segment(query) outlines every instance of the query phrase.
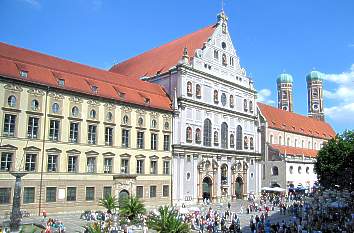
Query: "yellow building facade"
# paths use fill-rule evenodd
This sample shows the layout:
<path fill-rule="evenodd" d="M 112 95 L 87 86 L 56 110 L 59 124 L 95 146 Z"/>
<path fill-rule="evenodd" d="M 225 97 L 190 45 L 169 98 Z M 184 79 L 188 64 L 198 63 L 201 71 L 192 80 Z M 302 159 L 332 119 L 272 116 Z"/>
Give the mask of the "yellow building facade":
<path fill-rule="evenodd" d="M 0 98 L 1 102 L 0 117 L 0 133 L 1 137 L 0 146 L 0 215 L 5 215 L 11 211 L 15 184 L 15 178 L 9 172 L 14 171 L 23 171 L 27 173 L 22 179 L 21 208 L 26 210 L 33 214 L 38 214 L 45 210 L 50 213 L 69 212 L 78 212 L 97 209 L 99 199 L 109 194 L 119 197 L 130 195 L 139 197 L 148 208 L 171 203 L 171 151 L 172 129 L 172 111 L 150 107 L 148 103 L 144 106 L 133 103 L 104 98 L 99 95 L 90 95 L 48 85 L 36 84 L 28 81 L 26 77 L 14 79 L 1 74 L 0 81 Z M 31 70 L 28 74 L 19 70 L 21 76 L 31 75 Z M 64 80 L 58 80 L 58 86 L 65 85 Z"/>

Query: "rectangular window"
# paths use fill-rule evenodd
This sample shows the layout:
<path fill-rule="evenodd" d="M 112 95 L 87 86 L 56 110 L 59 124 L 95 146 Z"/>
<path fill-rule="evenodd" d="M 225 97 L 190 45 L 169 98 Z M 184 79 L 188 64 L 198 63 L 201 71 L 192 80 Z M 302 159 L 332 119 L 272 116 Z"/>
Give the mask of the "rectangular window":
<path fill-rule="evenodd" d="M 112 195 L 112 187 L 110 186 L 105 186 L 103 189 L 103 198 L 106 198 Z"/>
<path fill-rule="evenodd" d="M 137 168 L 136 173 L 139 174 L 143 174 L 144 172 L 144 160 L 137 160 Z"/>
<path fill-rule="evenodd" d="M 88 157 L 87 160 L 87 172 L 90 173 L 95 173 L 96 171 L 96 158 L 94 157 Z"/>
<path fill-rule="evenodd" d="M 36 161 L 37 155 L 35 154 L 26 154 L 25 170 L 28 171 L 32 172 L 35 171 L 36 167 Z"/>
<path fill-rule="evenodd" d="M 122 147 L 129 147 L 129 130 L 125 129 L 122 129 Z"/>
<path fill-rule="evenodd" d="M 112 173 L 112 172 L 113 168 L 112 170 L 113 159 L 111 158 L 104 158 L 104 173 Z"/>
<path fill-rule="evenodd" d="M 105 130 L 105 144 L 111 146 L 113 145 L 113 128 L 109 127 L 106 127 Z"/>
<path fill-rule="evenodd" d="M 143 186 L 136 186 L 136 197 L 139 198 L 143 198 L 144 195 Z"/>
<path fill-rule="evenodd" d="M 39 122 L 39 118 L 33 117 L 29 117 L 28 125 L 28 129 L 27 134 L 28 138 L 35 139 L 39 138 L 38 137 Z"/>
<path fill-rule="evenodd" d="M 170 161 L 164 161 L 163 164 L 163 174 L 165 175 L 169 175 L 170 173 Z"/>
<path fill-rule="evenodd" d="M 1 155 L 0 167 L 0 171 L 10 171 L 12 166 L 12 161 L 13 153 L 3 152 Z"/>
<path fill-rule="evenodd" d="M 24 204 L 33 203 L 35 202 L 35 188 L 33 187 L 24 187 L 23 202 Z"/>
<path fill-rule="evenodd" d="M 59 139 L 59 135 L 60 121 L 58 120 L 50 120 L 50 126 L 49 139 L 53 141 L 58 141 Z"/>
<path fill-rule="evenodd" d="M 68 187 L 67 190 L 67 201 L 76 201 L 76 187 Z"/>
<path fill-rule="evenodd" d="M 156 191 L 157 187 L 155 186 L 150 186 L 150 198 L 156 197 Z"/>
<path fill-rule="evenodd" d="M 57 163 L 58 155 L 48 155 L 48 172 L 56 172 L 57 170 Z"/>
<path fill-rule="evenodd" d="M 138 132 L 137 135 L 137 148 L 140 149 L 144 149 L 144 132 Z"/>
<path fill-rule="evenodd" d="M 151 133 L 151 150 L 157 150 L 157 134 L 155 133 Z"/>
<path fill-rule="evenodd" d="M 0 188 L 0 204 L 9 204 L 10 202 L 11 192 L 11 188 Z"/>
<path fill-rule="evenodd" d="M 55 187 L 47 187 L 46 190 L 46 202 L 56 202 L 56 198 L 57 188 Z"/>
<path fill-rule="evenodd" d="M 164 135 L 164 151 L 169 151 L 170 149 L 170 135 Z"/>
<path fill-rule="evenodd" d="M 95 188 L 93 187 L 86 187 L 86 201 L 93 201 L 95 198 Z"/>
<path fill-rule="evenodd" d="M 77 172 L 77 156 L 71 156 L 71 154 L 68 158 L 68 172 L 72 172 L 73 173 Z"/>
<path fill-rule="evenodd" d="M 5 115 L 4 124 L 3 135 L 6 136 L 15 136 L 16 120 L 16 115 L 6 114 Z"/>
<path fill-rule="evenodd" d="M 70 122 L 70 126 L 69 141 L 73 143 L 77 143 L 79 139 L 78 140 L 79 136 L 79 123 L 75 122 Z"/>
<path fill-rule="evenodd" d="M 163 197 L 168 197 L 169 195 L 169 185 L 163 185 Z"/>
<path fill-rule="evenodd" d="M 97 142 L 97 126 L 95 125 L 89 125 L 88 128 L 88 143 L 91 144 L 96 144 Z"/>
<path fill-rule="evenodd" d="M 127 159 L 121 159 L 121 172 L 124 174 L 128 174 L 129 172 L 129 160 Z"/>
<path fill-rule="evenodd" d="M 150 164 L 150 173 L 153 174 L 157 174 L 157 161 L 151 161 Z"/>

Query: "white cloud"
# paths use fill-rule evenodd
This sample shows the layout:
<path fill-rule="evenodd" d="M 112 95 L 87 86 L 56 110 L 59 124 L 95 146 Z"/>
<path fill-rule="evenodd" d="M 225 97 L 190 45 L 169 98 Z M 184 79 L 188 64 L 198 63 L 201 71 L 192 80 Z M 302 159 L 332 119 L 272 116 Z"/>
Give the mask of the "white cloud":
<path fill-rule="evenodd" d="M 354 64 L 352 64 L 349 70 L 345 72 L 337 74 L 325 74 L 324 78 L 326 81 L 334 83 L 337 86 L 332 90 L 324 90 L 323 93 L 325 98 L 333 100 L 337 102 L 337 104 L 333 106 L 325 108 L 325 115 L 335 120 L 344 122 L 349 120 L 350 122 L 354 122 Z"/>
<path fill-rule="evenodd" d="M 275 101 L 271 99 L 270 100 L 271 92 L 269 89 L 263 89 L 259 91 L 257 96 L 257 100 L 258 102 L 262 102 L 270 105 L 274 105 L 275 103 Z"/>
<path fill-rule="evenodd" d="M 347 45 L 349 46 L 347 47 L 354 48 L 354 43 L 352 43 Z"/>
<path fill-rule="evenodd" d="M 26 3 L 30 5 L 35 8 L 39 9 L 41 6 L 40 2 L 37 0 L 19 0 Z"/>

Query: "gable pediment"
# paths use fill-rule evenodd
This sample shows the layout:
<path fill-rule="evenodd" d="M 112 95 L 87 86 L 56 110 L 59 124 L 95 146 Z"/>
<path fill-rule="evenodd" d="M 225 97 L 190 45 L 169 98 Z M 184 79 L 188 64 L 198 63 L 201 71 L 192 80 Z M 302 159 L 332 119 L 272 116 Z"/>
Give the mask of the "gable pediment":
<path fill-rule="evenodd" d="M 81 154 L 81 151 L 74 149 L 70 149 L 72 150 L 67 150 L 66 153 L 69 154 Z"/>
<path fill-rule="evenodd" d="M 107 152 L 103 153 L 103 156 L 115 156 L 115 154 L 111 152 Z"/>
<path fill-rule="evenodd" d="M 50 148 L 45 150 L 47 151 L 45 152 L 52 153 L 59 153 L 63 152 L 59 149 L 55 148 Z"/>
<path fill-rule="evenodd" d="M 93 150 L 92 150 L 85 152 L 85 154 L 91 156 L 95 156 L 99 155 L 99 153 Z"/>
<path fill-rule="evenodd" d="M 33 146 L 31 146 L 23 148 L 24 151 L 28 152 L 32 151 L 30 152 L 36 152 L 41 151 L 41 149 L 37 147 Z"/>
<path fill-rule="evenodd" d="M 8 144 L 0 146 L 0 150 L 17 150 L 18 148 L 12 145 Z"/>

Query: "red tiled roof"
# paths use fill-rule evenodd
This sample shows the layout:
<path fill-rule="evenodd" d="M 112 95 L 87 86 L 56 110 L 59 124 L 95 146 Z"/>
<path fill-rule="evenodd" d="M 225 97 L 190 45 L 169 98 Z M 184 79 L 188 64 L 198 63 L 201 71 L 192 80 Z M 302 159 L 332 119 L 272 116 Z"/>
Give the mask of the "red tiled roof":
<path fill-rule="evenodd" d="M 203 48 L 203 44 L 208 41 L 208 39 L 213 33 L 217 25 L 214 24 L 180 38 L 172 41 L 159 47 L 150 50 L 144 53 L 129 59 L 121 63 L 114 65 L 110 70 L 110 71 L 136 78 L 140 78 L 145 76 L 150 77 L 154 76 L 158 73 L 163 73 L 167 71 L 172 67 L 176 66 L 181 58 L 182 57 L 184 48 L 187 47 L 188 51 L 190 57 L 194 56 L 195 50 Z"/>
<path fill-rule="evenodd" d="M 282 110 L 262 103 L 258 103 L 258 106 L 262 114 L 268 122 L 268 126 L 269 128 L 296 133 L 318 138 L 329 139 L 335 137 L 336 133 L 328 123 L 295 113 Z"/>
<path fill-rule="evenodd" d="M 294 147 L 284 146 L 276 144 L 269 145 L 272 147 L 272 148 L 277 150 L 282 154 L 292 155 L 296 156 L 300 156 L 304 155 L 305 157 L 309 157 L 313 158 L 317 157 L 318 151 L 313 149 L 309 149 L 303 148 Z"/>
<path fill-rule="evenodd" d="M 0 75 L 10 78 L 49 86 L 77 92 L 121 101 L 139 105 L 147 106 L 146 97 L 150 100 L 148 104 L 149 107 L 171 111 L 171 101 L 161 86 L 139 80 L 129 79 L 126 76 L 88 66 L 47 55 L 13 46 L 0 42 Z M 20 70 L 28 71 L 28 78 L 20 78 Z M 58 79 L 65 79 L 65 87 L 58 86 Z M 91 91 L 91 85 L 98 86 L 98 93 L 96 94 Z M 124 99 L 120 98 L 117 92 L 124 93 Z"/>

